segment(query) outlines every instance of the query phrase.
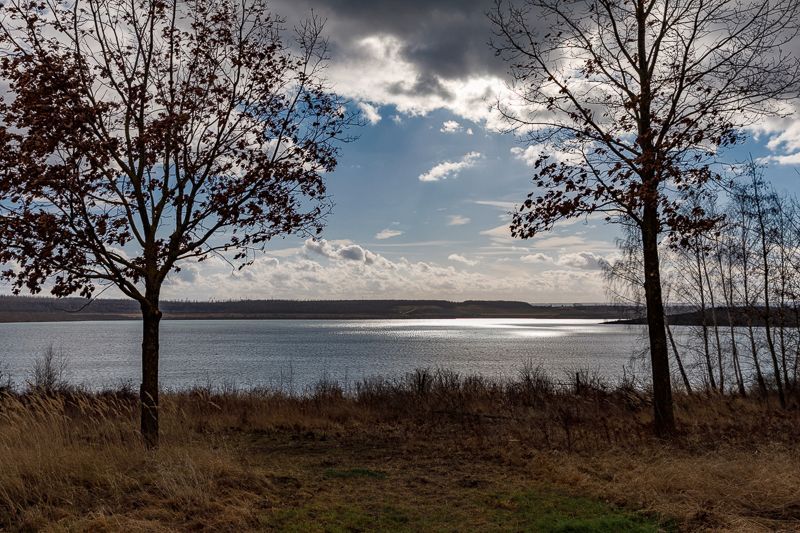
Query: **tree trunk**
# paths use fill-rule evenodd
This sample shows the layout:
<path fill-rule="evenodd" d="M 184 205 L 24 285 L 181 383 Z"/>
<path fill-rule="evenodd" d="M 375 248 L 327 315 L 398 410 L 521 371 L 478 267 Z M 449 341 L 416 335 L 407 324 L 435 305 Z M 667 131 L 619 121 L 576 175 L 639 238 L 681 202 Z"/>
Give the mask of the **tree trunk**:
<path fill-rule="evenodd" d="M 141 303 L 143 319 L 142 358 L 142 381 L 140 389 L 141 413 L 141 431 L 145 444 L 149 448 L 157 447 L 159 438 L 159 387 L 158 378 L 159 356 L 159 327 L 162 314 L 158 307 L 157 300 Z"/>
<path fill-rule="evenodd" d="M 692 394 L 693 391 L 689 380 L 684 367 L 675 341 L 672 332 L 671 328 L 667 322 L 665 316 L 665 324 L 667 335 L 675 357 L 679 370 L 681 376 L 685 387 L 688 394 Z"/>
<path fill-rule="evenodd" d="M 695 256 L 697 272 L 697 287 L 700 300 L 701 328 L 702 333 L 705 362 L 709 381 L 708 384 L 712 391 L 717 389 L 710 354 L 708 328 L 706 313 L 705 296 L 705 285 L 703 279 L 703 271 L 701 265 L 701 247 L 699 238 L 695 240 Z"/>
<path fill-rule="evenodd" d="M 758 202 L 757 207 L 757 211 L 761 244 L 761 254 L 764 286 L 763 290 L 764 296 L 764 325 L 767 345 L 773 364 L 773 371 L 781 408 L 786 408 L 786 402 L 782 382 L 781 373 L 771 329 L 770 278 L 770 255 L 767 246 L 767 234 L 766 223 L 760 202 L 760 197 L 756 196 Z M 754 194 L 758 196 L 759 192 L 754 184 Z"/>
<path fill-rule="evenodd" d="M 728 279 L 725 278 L 725 270 L 723 266 L 723 258 L 718 241 L 717 256 L 723 295 L 725 303 L 730 335 L 731 356 L 736 380 L 739 393 L 742 397 L 746 397 L 746 391 L 744 383 L 744 379 L 739 358 L 736 335 L 731 309 L 734 304 L 733 265 L 733 258 L 730 253 L 730 248 L 728 248 L 728 255 L 726 260 L 728 273 Z"/>
<path fill-rule="evenodd" d="M 657 436 L 668 436 L 675 432 L 671 384 L 661 283 L 658 247 L 658 215 L 656 206 L 649 202 L 643 209 L 642 236 L 645 283 L 645 292 L 653 383 L 654 428 Z"/>
<path fill-rule="evenodd" d="M 732 317 L 730 312 L 730 308 L 728 306 L 728 317 L 730 333 L 732 357 L 734 368 L 734 372 L 736 379 L 739 393 L 742 397 L 746 397 L 746 391 L 744 383 L 744 379 L 738 355 L 738 348 L 736 342 L 736 335 Z"/>
<path fill-rule="evenodd" d="M 754 309 L 754 305 L 751 301 L 749 286 L 749 277 L 751 274 L 749 263 L 749 258 L 750 250 L 748 244 L 748 227 L 745 225 L 747 220 L 747 215 L 742 206 L 740 212 L 741 240 L 741 265 L 742 283 L 744 294 L 744 298 L 743 307 L 747 314 L 748 330 L 748 337 L 758 385 L 761 395 L 766 398 L 768 393 L 766 385 L 760 365 L 758 352 L 754 336 L 752 321 L 752 317 Z"/>
<path fill-rule="evenodd" d="M 762 396 L 767 397 L 768 392 L 766 384 L 760 364 L 759 360 L 758 349 L 756 343 L 750 315 L 753 312 L 750 306 L 747 310 L 748 314 L 748 336 L 750 343 L 751 352 L 754 363 L 754 367 L 756 371 L 757 382 Z"/>
<path fill-rule="evenodd" d="M 788 372 L 787 351 L 785 335 L 785 329 L 784 325 L 785 315 L 783 311 L 785 303 L 781 302 L 781 312 L 780 316 L 781 324 L 778 330 L 780 350 L 781 352 L 781 361 L 784 379 L 784 383 L 785 391 L 788 393 L 793 386 Z"/>
<path fill-rule="evenodd" d="M 725 379 L 719 327 L 716 312 L 716 305 L 714 297 L 714 291 L 711 279 L 709 275 L 705 252 L 701 255 L 703 271 L 708 289 L 711 316 L 716 345 L 718 365 L 719 387 L 719 392 L 725 393 Z"/>
<path fill-rule="evenodd" d="M 638 64 L 637 68 L 640 87 L 640 109 L 637 126 L 638 134 L 637 143 L 641 148 L 641 169 L 643 209 L 641 223 L 643 254 L 644 278 L 653 383 L 654 429 L 657 436 L 665 437 L 674 433 L 675 427 L 672 400 L 671 382 L 660 274 L 660 264 L 658 246 L 658 234 L 660 229 L 659 203 L 657 150 L 653 147 L 653 132 L 651 124 L 651 73 L 647 58 L 648 12 L 643 2 L 639 1 L 636 5 Z"/>
<path fill-rule="evenodd" d="M 784 209 L 783 202 L 777 198 L 775 199 L 777 210 L 776 217 L 777 223 L 777 243 L 779 255 L 778 269 L 780 284 L 779 296 L 778 329 L 779 343 L 781 355 L 781 362 L 783 373 L 785 394 L 788 394 L 792 387 L 789 376 L 787 358 L 787 349 L 785 336 L 787 296 L 788 277 L 787 266 L 787 242 L 786 235 L 787 227 L 791 222 L 786 216 Z"/>

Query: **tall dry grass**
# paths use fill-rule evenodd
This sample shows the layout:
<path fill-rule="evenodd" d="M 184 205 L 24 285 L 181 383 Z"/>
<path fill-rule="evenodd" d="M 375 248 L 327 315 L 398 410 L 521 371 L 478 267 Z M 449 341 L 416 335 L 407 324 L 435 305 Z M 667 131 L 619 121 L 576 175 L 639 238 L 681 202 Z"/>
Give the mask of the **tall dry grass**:
<path fill-rule="evenodd" d="M 611 385 L 584 371 L 556 383 L 538 368 L 528 366 L 514 380 L 502 381 L 444 371 L 419 370 L 397 379 L 371 378 L 347 387 L 325 379 L 300 396 L 265 389 L 239 390 L 232 387 L 201 387 L 184 391 L 166 391 L 162 397 L 162 445 L 154 453 L 145 449 L 137 433 L 138 399 L 130 389 L 96 392 L 67 388 L 0 391 L 0 528 L 36 529 L 63 523 L 74 529 L 144 530 L 172 527 L 254 528 L 264 504 L 287 497 L 274 473 L 285 449 L 295 450 L 299 442 L 316 442 L 315 454 L 369 451 L 394 462 L 398 450 L 456 464 L 450 468 L 471 468 L 479 462 L 502 478 L 512 473 L 525 481 L 552 483 L 637 508 L 677 517 L 686 527 L 800 524 L 800 460 L 800 411 L 779 409 L 774 398 L 676 394 L 676 410 L 680 431 L 674 440 L 662 443 L 651 436 L 650 394 L 631 380 Z M 270 441 L 270 454 L 261 454 L 263 441 Z"/>

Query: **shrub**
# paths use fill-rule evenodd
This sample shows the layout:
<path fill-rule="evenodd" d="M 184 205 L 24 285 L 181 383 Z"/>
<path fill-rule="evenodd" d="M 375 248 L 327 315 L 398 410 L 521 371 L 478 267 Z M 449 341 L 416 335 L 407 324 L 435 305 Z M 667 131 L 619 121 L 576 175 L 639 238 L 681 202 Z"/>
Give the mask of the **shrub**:
<path fill-rule="evenodd" d="M 68 364 L 66 356 L 62 350 L 56 351 L 51 343 L 35 361 L 33 368 L 30 374 L 30 378 L 27 382 L 28 387 L 31 391 L 46 394 L 50 394 L 67 391 L 69 387 L 66 377 L 66 373 Z"/>

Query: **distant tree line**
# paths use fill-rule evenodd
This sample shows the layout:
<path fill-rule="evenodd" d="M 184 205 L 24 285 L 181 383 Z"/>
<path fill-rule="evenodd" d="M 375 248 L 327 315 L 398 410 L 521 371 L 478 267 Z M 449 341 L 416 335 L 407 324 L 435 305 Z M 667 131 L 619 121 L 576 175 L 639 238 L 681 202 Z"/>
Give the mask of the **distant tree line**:
<path fill-rule="evenodd" d="M 625 315 L 631 309 L 613 305 L 584 305 L 580 306 L 534 305 L 525 302 L 507 301 L 471 301 L 457 302 L 438 300 L 233 300 L 210 302 L 176 301 L 162 300 L 161 308 L 166 317 L 176 319 L 233 318 L 419 318 L 539 317 L 544 318 L 597 318 L 604 319 Z M 97 299 L 87 308 L 87 299 L 73 298 L 60 299 L 35 297 L 0 296 L 0 321 L 21 321 L 129 319 L 139 311 L 136 302 L 126 299 Z"/>

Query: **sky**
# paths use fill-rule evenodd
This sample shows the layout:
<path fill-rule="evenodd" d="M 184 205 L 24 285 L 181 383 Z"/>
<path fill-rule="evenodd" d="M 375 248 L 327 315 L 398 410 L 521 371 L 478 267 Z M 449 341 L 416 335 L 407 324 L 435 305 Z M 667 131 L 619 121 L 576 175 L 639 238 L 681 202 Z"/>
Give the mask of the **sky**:
<path fill-rule="evenodd" d="M 337 170 L 325 177 L 335 204 L 321 240 L 278 239 L 247 269 L 235 272 L 223 261 L 212 259 L 201 264 L 184 263 L 182 271 L 168 278 L 162 297 L 199 300 L 251 298 L 335 299 L 347 298 L 510 299 L 537 303 L 606 302 L 600 267 L 603 261 L 615 258 L 617 231 L 599 215 L 560 224 L 551 232 L 527 241 L 511 239 L 508 212 L 534 189 L 531 180 L 534 151 L 503 130 L 503 124 L 491 105 L 508 94 L 506 67 L 488 45 L 491 29 L 485 14 L 492 6 L 491 0 L 275 0 L 269 5 L 292 26 L 312 12 L 326 20 L 325 33 L 329 40 L 331 61 L 325 74 L 333 90 L 360 109 L 367 124 L 354 132 L 359 139 L 344 146 Z M 800 183 L 800 121 L 773 120 L 752 130 L 753 138 L 730 155 L 735 159 L 751 155 L 771 161 L 770 173 L 778 189 L 794 195 Z"/>
<path fill-rule="evenodd" d="M 334 90 L 360 109 L 367 124 L 355 132 L 359 140 L 344 146 L 338 169 L 326 179 L 335 204 L 320 242 L 291 239 L 274 241 L 263 256 L 244 271 L 234 272 L 220 261 L 188 266 L 167 282 L 164 297 L 207 298 L 360 298 L 509 299 L 536 302 L 598 302 L 606 300 L 599 269 L 600 261 L 615 254 L 614 235 L 599 216 L 562 226 L 532 243 L 511 239 L 508 212 L 530 192 L 530 171 L 523 146 L 513 136 L 500 133 L 504 125 L 491 107 L 506 91 L 505 66 L 489 48 L 490 26 L 485 14 L 492 3 L 471 0 L 405 1 L 280 1 L 272 2 L 273 11 L 287 18 L 287 26 L 313 12 L 326 20 L 325 31 L 330 43 L 331 62 L 325 75 Z"/>
<path fill-rule="evenodd" d="M 187 266 L 181 273 L 168 279 L 164 297 L 200 299 L 261 298 L 332 299 L 347 298 L 512 299 L 537 303 L 602 302 L 607 300 L 601 273 L 601 262 L 615 258 L 617 230 L 599 215 L 558 225 L 553 231 L 529 241 L 511 239 L 508 212 L 532 190 L 532 151 L 511 134 L 503 133 L 503 125 L 491 105 L 508 92 L 506 66 L 489 47 L 490 27 L 485 14 L 492 4 L 483 0 L 277 0 L 271 4 L 275 12 L 286 17 L 288 26 L 313 12 L 326 20 L 325 31 L 330 43 L 331 59 L 326 75 L 334 90 L 360 108 L 367 124 L 356 132 L 358 140 L 343 147 L 338 169 L 326 177 L 335 205 L 320 242 L 289 238 L 272 242 L 266 253 L 247 269 L 236 273 L 221 261 Z M 729 155 L 736 160 L 750 155 L 771 160 L 769 173 L 778 189 L 792 195 L 799 189 L 800 122 L 775 120 L 755 128 L 749 141 Z"/>

